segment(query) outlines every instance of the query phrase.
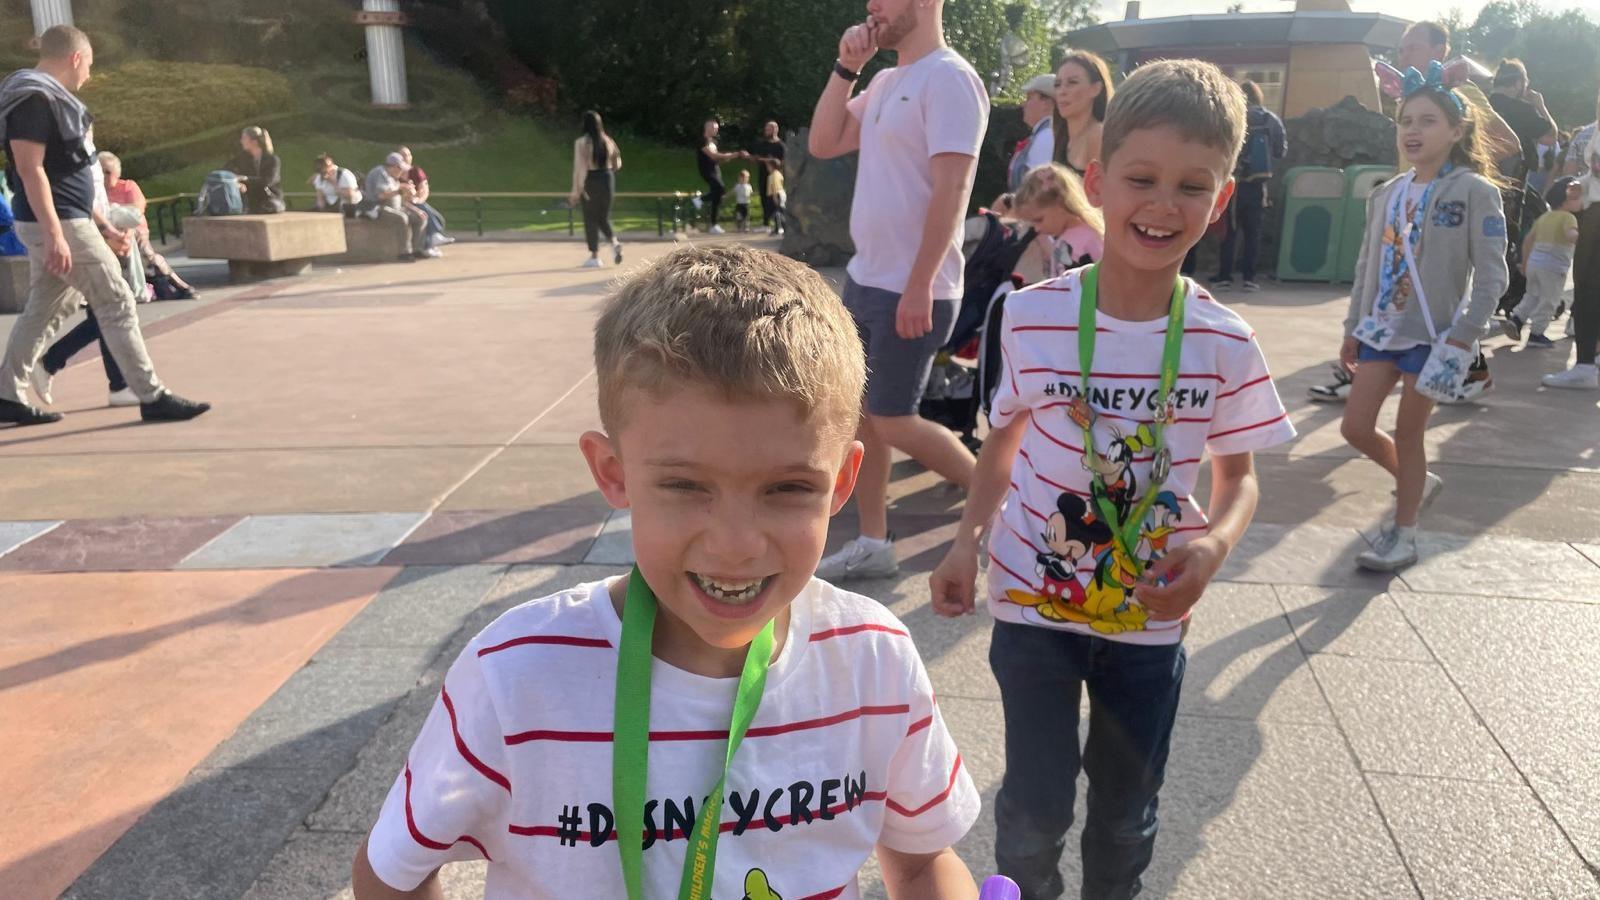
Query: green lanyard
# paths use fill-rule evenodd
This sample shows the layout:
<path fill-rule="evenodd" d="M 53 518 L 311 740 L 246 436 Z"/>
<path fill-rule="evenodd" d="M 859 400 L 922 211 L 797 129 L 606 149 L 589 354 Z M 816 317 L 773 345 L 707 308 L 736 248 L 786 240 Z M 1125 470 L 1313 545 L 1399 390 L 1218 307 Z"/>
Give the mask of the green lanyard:
<path fill-rule="evenodd" d="M 1175 418 L 1170 399 L 1178 374 L 1184 330 L 1186 285 L 1180 276 L 1176 282 L 1170 305 L 1153 425 L 1147 434 L 1136 434 L 1139 445 L 1152 447 L 1154 452 L 1149 485 L 1124 522 L 1110 499 L 1102 474 L 1092 470 L 1093 496 L 1097 512 L 1111 529 L 1118 546 L 1137 575 L 1142 573 L 1145 565 L 1134 553 L 1141 529 L 1161 487 L 1170 473 L 1171 454 L 1164 441 L 1164 429 Z M 1086 455 L 1094 453 L 1093 427 L 1096 415 L 1089 402 L 1090 377 L 1093 367 L 1097 321 L 1096 312 L 1098 264 L 1086 269 L 1080 279 L 1080 299 L 1078 336 L 1082 393 L 1071 409 L 1072 418 L 1083 428 Z"/>
<path fill-rule="evenodd" d="M 616 679 L 613 755 L 613 803 L 625 884 L 629 900 L 642 900 L 642 833 L 647 779 L 651 682 L 652 639 L 658 601 L 636 566 L 630 577 L 624 609 Z M 701 809 L 691 835 L 678 895 L 681 900 L 707 900 L 711 892 L 727 772 L 760 703 L 774 647 L 774 623 L 769 621 L 749 647 L 738 685 L 730 723 L 724 769 Z"/>

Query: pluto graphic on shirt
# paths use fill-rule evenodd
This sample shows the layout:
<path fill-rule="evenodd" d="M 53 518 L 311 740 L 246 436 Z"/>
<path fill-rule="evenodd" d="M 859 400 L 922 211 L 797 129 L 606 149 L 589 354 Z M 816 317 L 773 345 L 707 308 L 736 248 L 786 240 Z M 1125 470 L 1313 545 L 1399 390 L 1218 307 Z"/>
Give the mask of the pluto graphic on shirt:
<path fill-rule="evenodd" d="M 1113 538 L 1111 525 L 1095 513 L 1101 499 L 1107 501 L 1121 520 L 1131 515 L 1138 495 L 1138 481 L 1132 465 L 1137 452 L 1150 446 L 1153 438 L 1147 426 L 1142 426 L 1127 436 L 1115 430 L 1107 453 L 1102 455 L 1090 446 L 1083 457 L 1084 468 L 1098 476 L 1090 488 L 1094 505 L 1073 493 L 1059 494 L 1056 509 L 1040 537 L 1046 548 L 1036 555 L 1035 573 L 1042 580 L 1039 594 L 1015 589 L 1006 591 L 1005 601 L 1027 608 L 1047 622 L 1073 622 L 1087 625 L 1098 633 L 1113 634 L 1143 630 L 1149 614 L 1132 596 L 1140 571 L 1166 554 L 1168 542 L 1182 516 L 1181 506 L 1173 491 L 1160 491 L 1153 502 L 1133 552 L 1144 564 L 1137 567 Z"/>

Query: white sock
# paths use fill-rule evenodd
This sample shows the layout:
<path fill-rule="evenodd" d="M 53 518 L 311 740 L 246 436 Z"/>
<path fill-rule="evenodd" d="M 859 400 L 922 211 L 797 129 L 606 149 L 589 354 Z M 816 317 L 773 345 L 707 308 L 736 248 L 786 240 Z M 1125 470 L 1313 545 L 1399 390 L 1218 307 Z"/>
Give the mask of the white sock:
<path fill-rule="evenodd" d="M 878 550 L 888 546 L 892 543 L 890 539 L 886 538 L 873 538 L 862 535 L 858 539 L 859 544 L 869 550 Z"/>
<path fill-rule="evenodd" d="M 1402 526 L 1396 525 L 1395 530 L 1398 537 L 1402 539 L 1414 539 L 1417 531 L 1417 526 Z"/>

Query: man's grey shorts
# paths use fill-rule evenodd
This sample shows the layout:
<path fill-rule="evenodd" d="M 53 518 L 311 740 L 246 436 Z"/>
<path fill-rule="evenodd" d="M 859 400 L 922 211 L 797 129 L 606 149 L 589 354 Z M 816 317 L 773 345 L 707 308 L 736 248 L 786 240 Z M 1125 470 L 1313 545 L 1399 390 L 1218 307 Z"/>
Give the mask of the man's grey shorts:
<path fill-rule="evenodd" d="M 842 295 L 843 303 L 853 316 L 865 348 L 868 373 L 865 407 L 870 415 L 888 417 L 916 415 L 937 353 L 953 332 L 956 304 L 954 300 L 935 300 L 933 304 L 933 330 L 920 338 L 907 340 L 896 333 L 896 316 L 900 295 L 886 290 L 859 285 L 847 277 Z"/>

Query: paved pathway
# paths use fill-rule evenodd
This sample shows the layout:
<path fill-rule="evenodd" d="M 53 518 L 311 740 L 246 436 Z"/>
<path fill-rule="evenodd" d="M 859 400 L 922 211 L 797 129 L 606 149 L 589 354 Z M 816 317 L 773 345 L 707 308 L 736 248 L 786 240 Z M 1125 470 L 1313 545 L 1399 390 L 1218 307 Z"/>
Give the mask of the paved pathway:
<path fill-rule="evenodd" d="M 570 245 L 459 245 L 440 263 L 361 268 L 209 294 L 203 303 L 146 306 L 157 367 L 175 387 L 217 402 L 215 412 L 189 425 L 137 427 L 128 411 L 97 409 L 105 388 L 93 361 L 57 377 L 63 424 L 0 434 L 0 734 L 20 735 L 0 769 L 0 874 L 6 897 L 346 897 L 348 864 L 459 646 L 501 609 L 580 580 L 620 572 L 628 560 L 627 518 L 604 507 L 572 443 L 597 420 L 586 334 L 612 271 L 578 271 Z M 1362 577 L 1348 562 L 1388 498 L 1378 472 L 1342 446 L 1336 411 L 1302 402 L 1304 386 L 1320 380 L 1342 310 L 1338 288 L 1308 285 L 1231 298 L 1259 331 L 1303 438 L 1259 460 L 1267 495 L 1256 526 L 1198 612 L 1151 887 L 1156 897 L 1584 897 L 1600 895 L 1600 679 L 1600 397 L 1537 390 L 1562 353 L 1498 349 L 1490 402 L 1443 412 L 1429 436 L 1449 487 L 1431 514 L 1427 559 L 1397 580 Z M 991 800 L 1002 770 L 1000 716 L 982 619 L 947 622 L 926 612 L 924 582 L 959 514 L 960 495 L 904 462 L 892 488 L 906 574 L 857 587 L 891 606 L 911 626 L 980 790 Z M 977 872 L 990 868 L 993 824 L 987 815 L 960 849 Z M 451 896 L 476 896 L 483 869 L 465 864 L 447 872 Z M 854 533 L 847 510 L 832 540 Z"/>

